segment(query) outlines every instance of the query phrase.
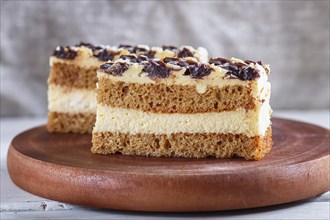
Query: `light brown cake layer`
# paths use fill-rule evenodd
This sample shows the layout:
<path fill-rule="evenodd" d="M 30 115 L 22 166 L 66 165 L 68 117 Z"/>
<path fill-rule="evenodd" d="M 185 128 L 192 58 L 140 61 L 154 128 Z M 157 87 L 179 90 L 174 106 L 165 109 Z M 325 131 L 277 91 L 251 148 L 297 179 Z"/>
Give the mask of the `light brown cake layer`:
<path fill-rule="evenodd" d="M 97 76 L 96 72 L 98 68 L 99 67 L 88 68 L 82 67 L 72 64 L 61 63 L 57 62 L 59 63 L 53 63 L 53 66 L 51 67 L 49 79 L 48 83 L 51 84 L 63 85 L 64 86 L 79 88 L 92 89 L 96 88 Z"/>
<path fill-rule="evenodd" d="M 231 86 L 227 86 L 220 88 L 216 86 L 209 86 L 206 92 L 202 94 L 197 92 L 195 86 L 183 85 L 168 85 L 160 83 L 154 84 L 149 84 L 127 83 L 119 81 L 111 81 L 110 79 L 100 78 L 98 83 L 99 87 L 97 90 L 97 102 L 105 105 L 109 105 L 112 107 L 140 110 L 145 112 L 166 113 L 194 113 L 215 112 L 230 111 L 242 107 L 248 110 L 255 108 L 255 104 L 249 87 L 237 85 Z"/>
<path fill-rule="evenodd" d="M 210 157 L 223 158 L 242 157 L 249 160 L 259 160 L 271 149 L 272 143 L 271 134 L 272 132 L 270 127 L 269 127 L 264 137 L 257 136 L 250 138 L 243 134 L 236 135 L 234 134 L 216 134 L 212 133 L 208 134 L 198 133 L 177 133 L 169 135 L 163 134 L 138 134 L 134 135 L 122 133 L 101 132 L 97 133 L 93 133 L 93 137 L 92 141 L 93 145 L 91 152 L 99 154 L 110 154 L 121 153 L 127 155 L 145 155 L 149 156 L 182 157 L 203 158 Z"/>
<path fill-rule="evenodd" d="M 61 132 L 66 133 L 70 132 L 79 133 L 91 133 L 95 123 L 96 118 L 96 114 L 88 113 L 74 113 L 76 114 L 71 113 L 49 112 L 48 115 L 48 121 L 47 128 L 49 132 Z"/>

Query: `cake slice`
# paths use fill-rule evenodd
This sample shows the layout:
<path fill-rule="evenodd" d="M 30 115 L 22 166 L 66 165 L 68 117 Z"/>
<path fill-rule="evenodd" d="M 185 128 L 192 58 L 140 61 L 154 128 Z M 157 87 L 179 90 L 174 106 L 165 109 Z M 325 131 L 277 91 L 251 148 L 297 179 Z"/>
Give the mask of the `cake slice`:
<path fill-rule="evenodd" d="M 116 60 L 122 55 L 134 54 L 143 55 L 152 58 L 162 59 L 165 57 L 187 57 L 191 56 L 201 61 L 207 60 L 207 51 L 203 48 L 195 49 L 191 47 L 185 46 L 179 48 L 171 46 L 163 46 L 163 48 L 156 47 L 150 48 L 145 45 L 129 46 L 131 45 L 121 45 L 117 47 L 103 46 L 97 46 L 87 43 L 81 43 L 73 47 L 57 47 L 50 59 L 50 64 L 51 68 L 48 83 L 48 122 L 47 127 L 50 132 L 75 132 L 80 133 L 91 132 L 95 123 L 96 111 L 96 96 L 95 91 L 97 79 L 96 71 L 100 65 L 109 60 Z"/>
<path fill-rule="evenodd" d="M 92 137 L 92 152 L 99 154 L 112 154 L 119 153 L 130 155 L 163 156 L 203 158 L 208 157 L 224 158 L 241 157 L 250 160 L 260 160 L 272 147 L 270 115 L 271 109 L 269 104 L 270 92 L 270 84 L 267 79 L 270 72 L 268 65 L 248 60 L 243 61 L 238 59 L 212 58 L 206 63 L 202 63 L 192 58 L 166 58 L 162 61 L 141 56 L 121 56 L 117 61 L 104 63 L 98 72 L 97 105 L 97 115 Z"/>

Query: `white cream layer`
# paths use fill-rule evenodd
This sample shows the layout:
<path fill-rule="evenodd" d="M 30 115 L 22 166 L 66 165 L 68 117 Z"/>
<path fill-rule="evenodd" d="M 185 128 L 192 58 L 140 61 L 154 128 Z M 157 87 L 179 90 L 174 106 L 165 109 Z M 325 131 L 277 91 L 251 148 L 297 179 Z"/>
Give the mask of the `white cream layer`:
<path fill-rule="evenodd" d="M 255 136 L 262 136 L 266 133 L 267 129 L 271 123 L 270 118 L 271 110 L 269 104 L 269 98 L 262 105 L 260 109 L 252 111 L 247 111 L 243 108 L 240 108 L 234 111 L 228 111 L 216 113 L 177 114 L 166 114 L 152 113 L 129 109 L 115 108 L 109 106 L 98 104 L 97 109 L 97 118 L 95 127 L 93 132 L 118 132 L 134 134 L 140 133 L 155 134 L 168 134 L 180 132 L 189 133 L 220 133 L 245 134 L 250 137 Z"/>
<path fill-rule="evenodd" d="M 48 110 L 52 112 L 75 113 L 96 113 L 96 94 L 94 89 L 89 90 L 89 89 L 68 88 L 68 87 L 50 84 L 48 88 Z"/>

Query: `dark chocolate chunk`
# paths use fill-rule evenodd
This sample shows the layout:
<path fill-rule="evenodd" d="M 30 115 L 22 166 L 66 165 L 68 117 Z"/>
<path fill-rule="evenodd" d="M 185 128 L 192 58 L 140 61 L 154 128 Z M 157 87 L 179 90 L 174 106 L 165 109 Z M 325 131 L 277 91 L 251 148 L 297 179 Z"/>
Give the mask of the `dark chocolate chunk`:
<path fill-rule="evenodd" d="M 114 64 L 112 63 L 105 63 L 101 65 L 100 68 L 100 69 L 105 70 L 107 70 L 109 68 Z"/>
<path fill-rule="evenodd" d="M 157 60 L 149 60 L 147 64 L 145 66 L 143 70 L 144 71 L 148 73 L 148 77 L 153 78 L 166 78 L 170 75 L 171 69 L 172 68 L 168 68 L 164 62 Z"/>
<path fill-rule="evenodd" d="M 229 61 L 231 60 L 224 58 L 220 58 L 220 57 L 218 58 L 210 58 L 209 62 L 210 64 L 219 65 L 223 65 L 231 62 Z"/>
<path fill-rule="evenodd" d="M 146 51 L 148 52 L 143 54 L 149 58 L 154 58 L 156 51 L 150 50 L 148 51 Z"/>
<path fill-rule="evenodd" d="M 94 48 L 95 46 L 93 44 L 84 42 L 80 42 L 79 44 L 75 45 L 76 47 L 85 46 L 83 47 Z"/>
<path fill-rule="evenodd" d="M 156 51 L 151 50 L 144 47 L 138 46 L 134 46 L 122 44 L 118 46 L 120 47 L 118 48 L 123 48 L 128 50 L 131 54 L 132 53 L 139 55 L 144 55 L 148 57 L 149 58 L 154 58 L 154 56 L 156 52 Z"/>
<path fill-rule="evenodd" d="M 247 64 L 253 63 L 254 65 L 256 62 L 249 60 L 245 60 L 243 61 Z"/>
<path fill-rule="evenodd" d="M 143 55 L 139 55 L 137 56 L 133 54 L 131 55 L 124 55 L 120 56 L 120 59 L 127 60 L 134 63 L 140 63 L 144 61 L 147 61 L 148 59 L 148 57 Z"/>
<path fill-rule="evenodd" d="M 175 65 L 186 68 L 186 70 L 184 74 L 185 75 L 190 75 L 190 73 L 189 68 L 187 68 L 188 66 L 193 65 L 197 65 L 197 62 L 196 62 L 192 60 L 182 60 L 178 58 L 170 57 L 168 57 L 163 60 L 165 63 L 169 63 L 170 64 Z M 176 70 L 182 70 L 180 69 L 173 69 Z"/>
<path fill-rule="evenodd" d="M 247 64 L 253 63 L 254 64 L 264 65 L 262 63 L 262 61 L 258 61 L 256 62 L 249 60 L 248 60 L 243 61 Z"/>
<path fill-rule="evenodd" d="M 193 57 L 193 53 L 188 49 L 184 47 L 183 49 L 179 51 L 178 56 L 180 58 L 189 57 Z"/>
<path fill-rule="evenodd" d="M 200 79 L 210 74 L 212 70 L 212 68 L 206 64 L 202 63 L 196 63 L 198 64 L 188 66 L 189 74 L 192 78 Z"/>
<path fill-rule="evenodd" d="M 257 69 L 250 67 L 245 67 L 243 68 L 239 71 L 237 72 L 239 73 L 235 74 L 239 79 L 248 80 L 253 80 L 259 77 L 259 73 Z"/>
<path fill-rule="evenodd" d="M 121 75 L 129 68 L 129 64 L 122 62 L 118 62 L 114 63 L 106 63 L 101 65 L 100 68 L 103 69 L 105 73 L 108 73 L 114 75 Z"/>
<path fill-rule="evenodd" d="M 186 68 L 184 75 L 189 75 L 193 78 L 197 78 L 199 79 L 210 74 L 212 70 L 212 68 L 206 64 L 196 62 L 192 60 L 182 60 L 178 58 L 175 58 L 169 57 L 164 59 L 164 62 Z"/>
<path fill-rule="evenodd" d="M 126 49 L 133 48 L 133 46 L 131 45 L 125 44 L 121 44 L 117 47 L 120 48 L 125 48 Z"/>
<path fill-rule="evenodd" d="M 169 63 L 174 65 L 178 65 L 176 64 L 179 63 L 180 59 L 179 58 L 171 57 L 167 57 L 163 59 L 164 64 L 165 63 Z"/>
<path fill-rule="evenodd" d="M 129 52 L 138 53 L 146 53 L 148 50 L 144 47 L 134 46 L 132 50 Z"/>
<path fill-rule="evenodd" d="M 102 50 L 94 51 L 93 55 L 99 59 L 99 60 L 103 61 L 114 60 L 114 57 L 120 53 L 119 51 L 113 51 L 109 50 L 103 49 Z"/>
<path fill-rule="evenodd" d="M 162 48 L 164 50 L 176 51 L 179 49 L 175 46 L 169 45 L 163 45 Z"/>
<path fill-rule="evenodd" d="M 180 66 L 181 67 L 186 67 L 190 65 L 195 65 L 198 63 L 192 60 L 182 60 L 178 58 L 171 57 L 167 57 L 162 60 L 166 63 L 167 63 Z"/>
<path fill-rule="evenodd" d="M 74 50 L 69 47 L 68 46 L 64 48 L 65 47 L 60 46 L 56 48 L 53 53 L 53 56 L 55 56 L 59 58 L 66 59 L 74 59 L 77 55 L 77 51 Z"/>
<path fill-rule="evenodd" d="M 96 46 L 90 43 L 80 42 L 81 43 L 75 46 L 83 46 L 91 49 L 93 53 L 93 57 L 94 56 L 98 58 L 98 60 L 104 61 L 113 60 L 115 56 L 119 54 L 120 52 L 109 50 L 108 50 L 101 46 Z"/>
<path fill-rule="evenodd" d="M 248 60 L 245 61 L 245 63 L 233 63 L 229 60 L 224 58 L 210 58 L 209 63 L 212 64 L 219 66 L 229 71 L 225 74 L 227 75 L 232 79 L 239 78 L 237 79 L 244 80 L 253 80 L 259 77 L 259 71 L 256 69 L 249 66 L 247 65 L 251 63 L 255 63 L 255 62 Z M 260 62 L 261 64 L 261 61 L 257 62 L 259 63 Z"/>
<path fill-rule="evenodd" d="M 129 52 L 139 55 L 144 55 L 148 57 L 149 58 L 154 58 L 154 56 L 156 52 L 157 51 L 154 51 L 150 49 L 146 49 L 145 47 L 136 46 L 127 50 L 129 50 Z"/>
<path fill-rule="evenodd" d="M 105 49 L 101 46 L 96 46 L 90 43 L 83 42 L 79 42 L 81 43 L 75 46 L 79 47 L 82 46 L 89 48 L 94 52 L 95 51 Z"/>

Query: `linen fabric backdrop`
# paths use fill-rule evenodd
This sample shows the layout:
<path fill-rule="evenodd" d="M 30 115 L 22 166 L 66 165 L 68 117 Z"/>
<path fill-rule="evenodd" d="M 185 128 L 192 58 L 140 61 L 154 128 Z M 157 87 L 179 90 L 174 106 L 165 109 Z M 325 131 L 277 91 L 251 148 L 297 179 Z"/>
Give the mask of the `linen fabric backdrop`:
<path fill-rule="evenodd" d="M 154 46 L 169 45 L 191 45 L 195 47 L 202 46 L 209 50 L 210 56 L 235 57 L 242 59 L 260 60 L 270 65 L 272 73 L 270 77 L 272 88 L 271 106 L 275 109 L 320 109 L 329 108 L 329 1 L 270 1 L 1 1 L 1 116 L 20 116 L 47 115 L 47 80 L 49 72 L 49 57 L 57 45 L 74 45 L 81 41 L 102 44 L 116 45 L 121 44 L 145 44 Z"/>

